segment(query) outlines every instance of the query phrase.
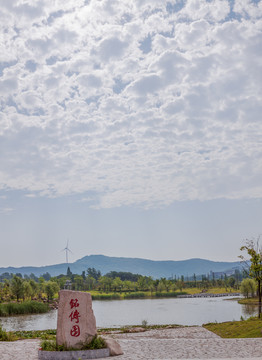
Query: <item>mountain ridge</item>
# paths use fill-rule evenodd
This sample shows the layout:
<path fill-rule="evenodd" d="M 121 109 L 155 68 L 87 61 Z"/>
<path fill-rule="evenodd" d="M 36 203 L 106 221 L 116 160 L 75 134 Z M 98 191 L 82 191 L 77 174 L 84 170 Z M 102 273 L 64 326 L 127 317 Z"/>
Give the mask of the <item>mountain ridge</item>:
<path fill-rule="evenodd" d="M 102 276 L 111 271 L 124 271 L 153 277 L 154 278 L 179 276 L 184 275 L 184 276 L 201 275 L 205 275 L 211 272 L 220 273 L 225 273 L 229 274 L 240 268 L 241 266 L 239 261 L 233 262 L 214 261 L 200 258 L 195 258 L 184 260 L 153 260 L 140 258 L 118 257 L 112 257 L 104 255 L 88 255 L 79 259 L 72 263 L 64 263 L 37 267 L 35 266 L 10 267 L 0 268 L 0 275 L 6 272 L 13 273 L 20 273 L 23 275 L 29 275 L 32 273 L 38 276 L 42 275 L 47 272 L 52 276 L 56 276 L 62 274 L 66 274 L 68 266 L 74 274 L 80 274 L 88 268 L 93 267 L 101 271 Z"/>

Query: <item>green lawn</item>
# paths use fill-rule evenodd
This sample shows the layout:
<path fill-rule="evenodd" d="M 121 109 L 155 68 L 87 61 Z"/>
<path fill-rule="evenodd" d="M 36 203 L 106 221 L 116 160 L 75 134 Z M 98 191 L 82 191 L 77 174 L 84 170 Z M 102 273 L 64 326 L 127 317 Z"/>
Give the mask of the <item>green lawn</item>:
<path fill-rule="evenodd" d="M 207 329 L 213 332 L 223 338 L 253 338 L 262 337 L 262 319 L 255 318 L 251 318 L 243 321 L 236 321 L 220 323 L 213 323 L 202 325 Z"/>

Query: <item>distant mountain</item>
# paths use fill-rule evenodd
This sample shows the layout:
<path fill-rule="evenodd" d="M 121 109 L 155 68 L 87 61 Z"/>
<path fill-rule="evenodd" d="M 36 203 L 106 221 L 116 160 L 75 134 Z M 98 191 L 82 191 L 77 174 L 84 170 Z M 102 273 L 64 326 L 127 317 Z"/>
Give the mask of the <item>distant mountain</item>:
<path fill-rule="evenodd" d="M 86 256 L 72 263 L 65 263 L 54 265 L 38 267 L 22 267 L 16 268 L 14 267 L 0 268 L 0 274 L 7 272 L 12 273 L 18 273 L 30 275 L 32 273 L 39 276 L 47 272 L 52 276 L 56 276 L 62 274 L 66 274 L 68 266 L 73 273 L 80 274 L 89 267 L 100 270 L 103 275 L 111 271 L 118 271 L 129 272 L 149 276 L 156 278 L 164 277 L 168 278 L 174 276 L 191 276 L 195 273 L 197 275 L 207 274 L 211 272 L 220 273 L 225 273 L 229 274 L 233 273 L 235 269 L 240 269 L 240 262 L 217 262 L 201 259 L 192 259 L 180 261 L 157 261 L 137 258 L 112 257 L 101 255 L 89 255 L 91 256 Z"/>

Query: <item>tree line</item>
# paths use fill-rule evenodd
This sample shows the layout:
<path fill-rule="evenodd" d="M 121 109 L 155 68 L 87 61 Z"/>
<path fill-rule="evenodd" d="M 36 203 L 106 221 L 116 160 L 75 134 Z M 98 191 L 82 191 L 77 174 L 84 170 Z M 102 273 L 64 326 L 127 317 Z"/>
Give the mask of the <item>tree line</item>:
<path fill-rule="evenodd" d="M 68 288 L 79 291 L 96 291 L 106 293 L 121 293 L 144 292 L 157 293 L 176 291 L 185 291 L 189 288 L 197 288 L 201 291 L 208 291 L 208 289 L 216 287 L 226 289 L 226 291 L 239 290 L 241 282 L 247 275 L 236 270 L 234 274 L 230 276 L 223 274 L 219 278 L 215 278 L 214 273 L 198 277 L 194 274 L 190 278 L 183 276 L 166 279 L 164 276 L 159 279 L 154 279 L 150 276 L 145 276 L 128 272 L 122 272 L 112 271 L 104 275 L 101 274 L 101 271 L 94 268 L 89 268 L 80 275 L 72 273 L 68 266 L 67 273 L 52 277 L 48 272 L 39 277 L 32 274 L 28 275 L 3 273 L 0 277 L 0 302 L 25 300 L 29 299 L 46 301 L 50 301 L 60 289 Z"/>

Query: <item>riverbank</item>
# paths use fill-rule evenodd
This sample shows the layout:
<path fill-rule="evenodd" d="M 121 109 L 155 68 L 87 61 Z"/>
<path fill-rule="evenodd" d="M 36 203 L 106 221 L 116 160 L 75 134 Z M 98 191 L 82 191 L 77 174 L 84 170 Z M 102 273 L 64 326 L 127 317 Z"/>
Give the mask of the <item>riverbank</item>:
<path fill-rule="evenodd" d="M 235 296 L 240 296 L 240 293 L 235 291 L 229 290 L 225 288 L 211 288 L 207 290 L 201 290 L 198 288 L 187 288 L 180 290 L 172 291 L 133 291 L 125 292 L 127 291 L 119 292 L 108 292 L 108 293 L 97 291 L 92 290 L 90 293 L 92 297 L 92 300 L 115 300 L 138 299 L 153 299 L 166 298 L 189 297 L 204 297 Z"/>
<path fill-rule="evenodd" d="M 111 293 L 102 293 L 91 291 L 92 301 L 99 300 L 118 300 L 139 299 L 149 299 L 170 298 L 175 298 L 179 296 L 186 295 L 187 295 L 187 293 L 182 291 L 182 292 L 175 291 L 165 292 L 152 292 L 148 291 L 134 292 Z"/>
<path fill-rule="evenodd" d="M 132 360 L 137 359 L 141 360 L 172 359 L 225 359 L 244 359 L 261 358 L 262 350 L 262 338 L 258 339 L 224 339 L 202 327 L 179 327 L 177 328 L 152 329 L 144 332 L 132 333 L 107 334 L 106 337 L 112 337 L 118 341 L 124 353 L 116 358 L 118 360 Z M 0 342 L 0 348 L 1 360 L 38 360 L 38 349 L 40 344 L 40 340 L 32 339 L 34 340 L 23 340 L 10 343 L 4 342 Z"/>

